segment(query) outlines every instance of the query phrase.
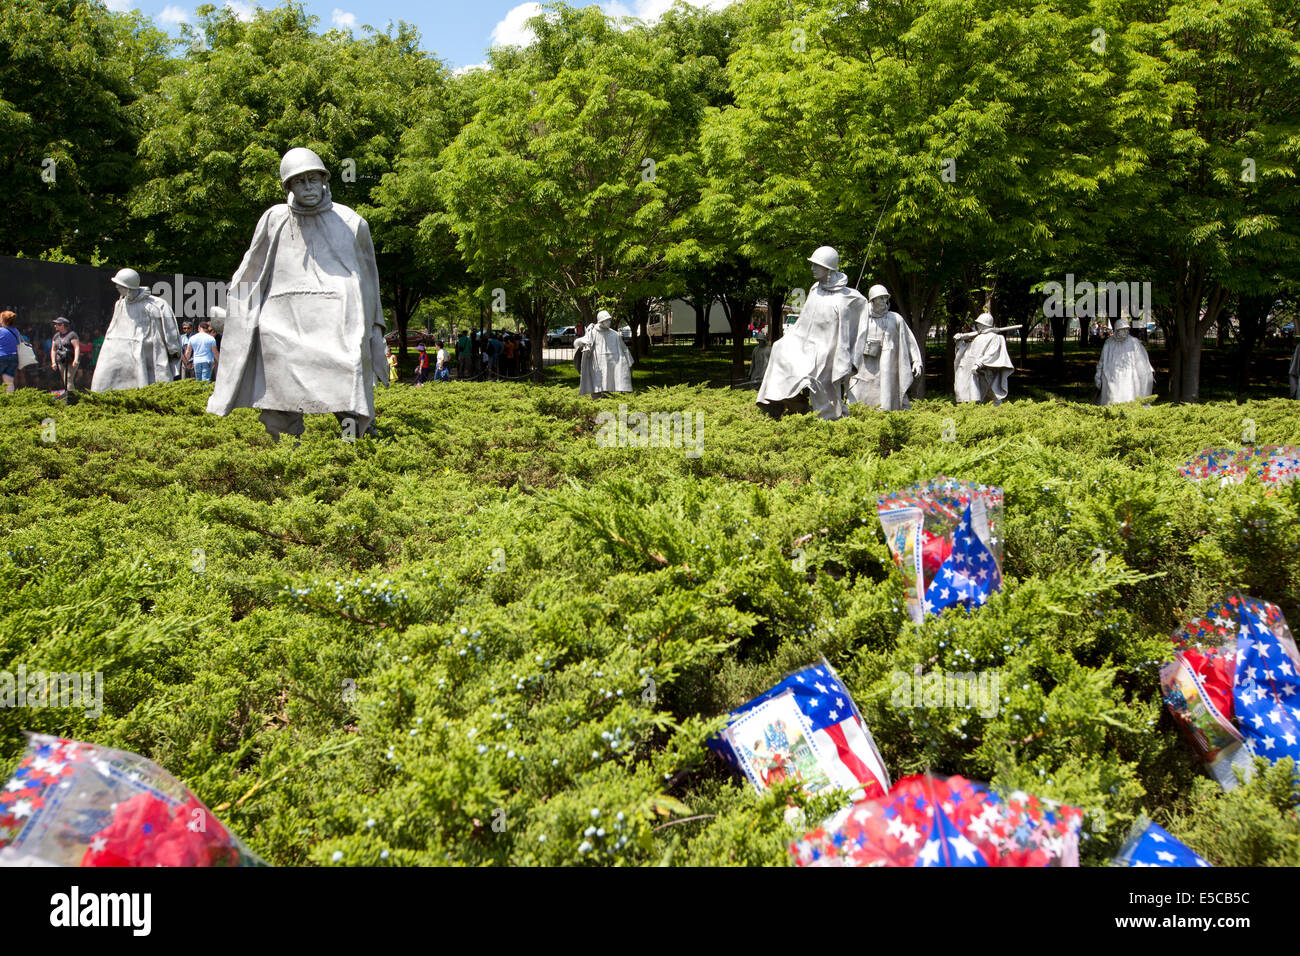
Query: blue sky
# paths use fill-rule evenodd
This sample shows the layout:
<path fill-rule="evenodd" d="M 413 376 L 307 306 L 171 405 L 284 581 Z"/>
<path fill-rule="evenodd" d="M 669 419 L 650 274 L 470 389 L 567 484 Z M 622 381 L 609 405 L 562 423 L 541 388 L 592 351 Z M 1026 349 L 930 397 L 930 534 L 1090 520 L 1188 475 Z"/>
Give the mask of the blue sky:
<path fill-rule="evenodd" d="M 528 38 L 522 23 L 540 7 L 537 3 L 523 3 L 516 0 L 319 0 L 308 0 L 305 7 L 318 18 L 321 30 L 336 26 L 352 28 L 358 35 L 365 24 L 382 29 L 391 21 L 405 20 L 420 29 L 424 49 L 437 55 L 453 68 L 463 68 L 484 62 L 488 48 L 497 43 L 526 43 Z M 203 0 L 103 0 L 110 10 L 137 9 L 151 17 L 158 26 L 178 36 L 181 22 L 196 22 L 194 10 Z M 594 1 L 612 15 L 655 19 L 672 4 L 672 0 L 569 0 L 576 7 Z M 237 15 L 248 17 L 256 6 L 277 6 L 275 2 L 258 4 L 255 0 L 226 0 L 216 5 L 231 7 Z M 723 6 L 727 0 L 687 0 L 694 5 Z"/>

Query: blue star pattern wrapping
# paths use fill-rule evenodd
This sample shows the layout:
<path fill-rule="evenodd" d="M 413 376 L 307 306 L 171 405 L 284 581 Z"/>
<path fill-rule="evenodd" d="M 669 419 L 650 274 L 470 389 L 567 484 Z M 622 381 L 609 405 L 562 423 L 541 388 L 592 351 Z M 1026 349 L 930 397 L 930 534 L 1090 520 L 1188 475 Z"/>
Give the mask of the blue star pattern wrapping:
<path fill-rule="evenodd" d="M 1115 865 L 1130 867 L 1207 867 L 1211 865 L 1147 817 L 1141 815 L 1132 828 L 1124 844 L 1114 860 Z"/>
<path fill-rule="evenodd" d="M 958 776 L 943 778 L 926 774 L 906 777 L 896 783 L 887 797 L 858 801 L 823 822 L 822 826 L 789 845 L 796 866 L 935 867 L 1013 867 L 1078 866 L 1077 849 L 1083 811 L 1020 791 L 998 795 L 986 785 Z"/>
<path fill-rule="evenodd" d="M 851 793 L 861 790 L 866 797 L 883 796 L 889 789 L 889 779 L 877 747 L 854 702 L 833 668 L 824 660 L 787 676 L 768 691 L 730 712 L 730 722 L 723 732 L 707 741 L 709 747 L 743 773 L 759 792 L 785 780 L 796 780 L 806 792 L 817 793 L 837 788 Z"/>
<path fill-rule="evenodd" d="M 937 613 L 945 607 L 961 604 L 969 609 L 984 603 L 993 591 L 1002 589 L 1002 544 L 1000 534 L 1004 493 L 1000 488 L 941 477 L 878 497 L 877 511 L 887 545 L 905 580 L 907 609 L 912 620 L 919 624 L 927 613 Z"/>
<path fill-rule="evenodd" d="M 1300 696 L 1296 692 L 1300 682 L 1300 654 L 1281 610 L 1275 605 L 1235 591 L 1174 632 L 1175 660 L 1160 669 L 1163 700 L 1211 776 L 1225 789 L 1234 789 L 1239 773 L 1248 779 L 1253 770 L 1253 755 L 1275 761 L 1284 756 L 1300 759 Z"/>
<path fill-rule="evenodd" d="M 1001 590 L 1001 575 L 997 559 L 976 533 L 973 526 L 972 508 L 969 503 L 954 533 L 952 550 L 939 569 L 925 594 L 924 607 L 928 613 L 936 613 L 959 604 L 969 610 L 987 603 L 990 593 Z"/>
<path fill-rule="evenodd" d="M 1238 634 L 1234 691 L 1235 716 L 1247 751 L 1274 762 L 1283 757 L 1290 757 L 1300 765 L 1300 701 L 1295 695 L 1300 686 L 1295 667 L 1278 637 L 1251 607 L 1243 606 L 1241 613 L 1241 630 Z"/>

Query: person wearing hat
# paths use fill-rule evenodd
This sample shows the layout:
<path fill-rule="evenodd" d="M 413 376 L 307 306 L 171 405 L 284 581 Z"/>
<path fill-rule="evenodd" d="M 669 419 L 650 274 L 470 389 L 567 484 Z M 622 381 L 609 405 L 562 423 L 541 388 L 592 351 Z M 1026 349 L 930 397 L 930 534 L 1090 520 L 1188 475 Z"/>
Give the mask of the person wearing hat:
<path fill-rule="evenodd" d="M 757 343 L 752 353 L 751 360 L 751 370 L 748 383 L 756 387 L 761 384 L 770 357 L 771 347 L 768 343 L 766 333 L 761 331 L 755 331 L 754 336 Z"/>
<path fill-rule="evenodd" d="M 761 408 L 779 418 L 786 410 L 803 410 L 802 395 L 806 389 L 808 405 L 824 420 L 835 420 L 847 414 L 843 401 L 842 388 L 852 374 L 854 366 L 852 348 L 858 322 L 867 302 L 860 293 L 848 286 L 846 275 L 839 271 L 839 255 L 833 247 L 821 246 L 809 258 L 815 283 L 808 294 L 795 324 L 772 346 L 756 399 Z"/>
<path fill-rule="evenodd" d="M 923 375 L 923 355 L 909 326 L 900 314 L 889 310 L 889 292 L 882 284 L 871 286 L 868 295 L 870 306 L 857 328 L 854 351 L 855 373 L 846 390 L 846 402 L 863 404 L 886 411 L 903 410 L 911 407 L 907 393 L 915 379 Z"/>
<path fill-rule="evenodd" d="M 181 350 L 178 325 L 170 305 L 141 285 L 140 276 L 134 269 L 123 268 L 114 275 L 112 281 L 117 289 L 118 297 L 91 382 L 91 392 L 140 388 L 160 382 L 171 382 L 180 376 Z"/>
<path fill-rule="evenodd" d="M 425 383 L 428 374 L 429 366 L 429 359 L 426 346 L 420 344 L 417 348 L 416 372 L 414 386 L 420 386 Z"/>
<path fill-rule="evenodd" d="M 282 157 L 279 174 L 286 201 L 267 210 L 259 220 L 249 248 L 231 281 L 223 327 L 222 369 L 207 405 L 208 413 L 224 416 L 239 407 L 258 408 L 263 426 L 276 441 L 283 434 L 302 435 L 304 413 L 332 413 L 339 419 L 345 440 L 370 432 L 375 415 L 374 390 L 377 383 L 390 384 L 375 252 L 367 222 L 351 208 L 333 202 L 329 187 L 330 173 L 313 150 L 296 147 Z"/>
<path fill-rule="evenodd" d="M 76 386 L 76 375 L 80 357 L 79 339 L 76 332 L 71 329 L 70 321 L 66 317 L 60 316 L 54 320 L 54 334 L 51 340 L 50 357 L 51 365 L 56 371 L 63 390 L 73 390 Z"/>
<path fill-rule="evenodd" d="M 1095 376 L 1095 383 L 1100 392 L 1098 404 L 1106 405 L 1133 401 L 1153 395 L 1154 379 L 1153 369 L 1144 345 L 1131 335 L 1131 321 L 1126 313 L 1114 321 L 1114 333 L 1103 345 Z"/>
<path fill-rule="evenodd" d="M 579 394 L 589 394 L 594 400 L 610 392 L 632 392 L 631 369 L 632 362 L 631 355 L 620 334 L 612 328 L 612 316 L 607 310 L 598 312 L 596 322 L 587 328 L 582 336 L 575 341 L 575 355 L 581 356 Z"/>
<path fill-rule="evenodd" d="M 995 328 L 995 323 L 991 314 L 985 311 L 976 320 L 975 332 L 955 334 L 956 350 L 954 366 L 954 385 L 957 403 L 975 402 L 984 403 L 991 400 L 994 405 L 1000 405 L 1007 397 L 1009 376 L 1014 370 L 1004 337 Z"/>

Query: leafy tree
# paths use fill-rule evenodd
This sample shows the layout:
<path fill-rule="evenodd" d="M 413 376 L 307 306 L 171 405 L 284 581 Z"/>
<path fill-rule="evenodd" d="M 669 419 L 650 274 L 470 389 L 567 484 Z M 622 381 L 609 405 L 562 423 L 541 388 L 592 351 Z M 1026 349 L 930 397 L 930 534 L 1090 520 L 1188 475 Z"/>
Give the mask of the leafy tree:
<path fill-rule="evenodd" d="M 0 172 L 8 186 L 5 227 L 0 238 L 0 253 L 36 255 L 55 248 L 83 262 L 97 249 L 127 261 L 136 258 L 139 237 L 123 201 L 135 175 L 135 153 L 141 127 L 137 104 L 171 68 L 166 55 L 170 40 L 138 14 L 115 14 L 88 0 L 9 0 L 0 7 L 0 140 L 4 145 Z"/>
<path fill-rule="evenodd" d="M 1155 5 L 1118 3 L 1115 11 L 1132 21 L 1123 34 L 1123 50 L 1131 61 L 1127 90 L 1114 106 L 1125 135 L 1143 162 L 1126 205 L 1131 209 L 1130 235 L 1160 294 L 1157 313 L 1171 344 L 1170 398 L 1193 403 L 1199 399 L 1201 343 L 1236 291 L 1248 297 L 1267 295 L 1281 271 L 1294 280 L 1300 239 L 1300 139 L 1297 134 L 1300 111 L 1300 44 L 1295 5 L 1291 0 L 1184 0 Z"/>
<path fill-rule="evenodd" d="M 538 37 L 533 48 L 493 53 L 496 67 L 483 78 L 474 116 L 443 154 L 437 174 L 440 198 L 465 259 L 487 288 L 512 286 L 537 300 L 571 300 L 586 324 L 602 302 L 618 302 L 664 269 L 666 254 L 691 196 L 693 162 L 687 139 L 702 103 L 693 83 L 695 76 L 643 27 L 622 31 L 596 7 L 576 10 L 558 4 L 530 22 Z M 535 350 L 540 350 L 544 325 L 529 328 Z"/>
<path fill-rule="evenodd" d="M 1078 52 L 1087 49 L 1083 2 L 1041 5 L 993 0 L 936 0 L 919 4 L 874 4 L 844 8 L 834 0 L 754 0 L 750 20 L 730 67 L 736 109 L 710 112 L 703 143 L 712 182 L 703 202 L 715 217 L 738 224 L 744 252 L 780 279 L 802 282 L 801 261 L 815 245 L 834 244 L 853 280 L 872 246 L 863 282 L 883 279 L 919 340 L 926 341 L 945 283 L 966 275 L 978 281 L 1019 258 L 1064 258 L 1082 241 L 1072 222 L 1076 198 L 1095 192 L 1112 172 L 1107 156 L 1074 148 L 1100 66 Z M 873 245 L 869 238 L 878 219 L 881 230 Z"/>
<path fill-rule="evenodd" d="M 293 145 L 315 149 L 331 171 L 331 196 L 377 219 L 374 233 L 383 293 L 402 330 L 423 296 L 436 287 L 447 264 L 433 243 L 417 249 L 415 230 L 420 218 L 378 192 L 384 175 L 394 171 L 404 132 L 420 118 L 427 121 L 418 131 L 434 148 L 439 143 L 446 73 L 440 62 L 418 50 L 419 36 L 407 24 L 357 40 L 348 32 L 313 33 L 317 21 L 298 3 L 258 10 L 251 22 L 240 21 L 229 8 L 199 7 L 201 41 L 187 49 L 184 70 L 166 79 L 145 106 L 149 131 L 140 144 L 140 159 L 145 179 L 132 196 L 132 209 L 144 222 L 153 264 L 213 275 L 231 275 L 259 217 L 268 206 L 285 201 L 277 170 L 281 155 Z"/>

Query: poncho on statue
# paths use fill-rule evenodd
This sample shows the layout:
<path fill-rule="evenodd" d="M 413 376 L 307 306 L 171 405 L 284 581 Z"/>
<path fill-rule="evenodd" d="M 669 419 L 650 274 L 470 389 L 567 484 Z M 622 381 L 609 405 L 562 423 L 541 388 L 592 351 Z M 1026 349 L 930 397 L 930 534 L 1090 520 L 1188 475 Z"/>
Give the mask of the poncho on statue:
<path fill-rule="evenodd" d="M 776 404 L 798 397 L 804 388 L 808 389 L 810 406 L 825 420 L 834 420 L 846 415 L 841 393 L 843 384 L 853 372 L 852 347 L 858 318 L 865 309 L 866 299 L 848 285 L 847 276 L 838 270 L 838 255 L 829 247 L 821 247 L 813 256 L 818 281 L 809 292 L 797 321 L 772 347 L 756 399 L 757 404 Z"/>
<path fill-rule="evenodd" d="M 1095 376 L 1095 384 L 1100 390 L 1099 405 L 1105 405 L 1134 401 L 1152 395 L 1154 388 L 1154 372 L 1143 343 L 1130 336 L 1128 319 L 1120 318 L 1115 322 L 1115 334 L 1105 342 Z"/>
<path fill-rule="evenodd" d="M 876 285 L 871 288 L 869 295 L 872 304 L 859 321 L 855 336 L 854 360 L 857 370 L 848 384 L 846 401 L 870 406 L 886 411 L 910 409 L 907 392 L 923 365 L 921 350 L 910 328 L 902 316 L 888 309 L 888 293 L 884 286 Z"/>
<path fill-rule="evenodd" d="M 290 191 L 286 203 L 271 207 L 260 219 L 251 244 L 231 282 L 222 345 L 222 367 L 206 410 L 223 417 L 236 407 L 263 409 L 262 419 L 271 435 L 303 433 L 302 413 L 332 413 L 355 420 L 357 436 L 365 431 L 375 417 L 374 384 L 389 381 L 375 252 L 366 221 L 354 211 L 329 199 L 328 176 L 316 155 L 307 150 L 291 150 L 281 168 L 284 184 L 305 170 L 324 173 L 320 199 L 315 205 L 305 205 Z"/>
<path fill-rule="evenodd" d="M 98 357 L 91 385 L 92 392 L 140 388 L 158 382 L 170 382 L 180 375 L 180 337 L 175 317 L 167 302 L 140 285 L 138 273 L 130 269 L 122 269 L 112 280 L 124 294 L 118 299 Z"/>
<path fill-rule="evenodd" d="M 611 328 L 612 318 L 608 312 L 600 311 L 597 317 L 597 322 L 588 328 L 582 336 L 575 341 L 575 349 L 581 351 L 579 394 L 597 394 L 609 392 L 632 392 L 631 369 L 631 354 L 619 333 Z"/>
<path fill-rule="evenodd" d="M 985 312 L 977 321 L 978 331 L 974 338 L 957 341 L 954 374 L 955 397 L 958 403 L 992 401 L 996 406 L 1007 398 L 1009 376 L 1014 370 L 1004 336 L 993 330 L 993 318 Z"/>
<path fill-rule="evenodd" d="M 761 385 L 769 360 L 772 348 L 767 342 L 765 337 L 760 337 L 753 351 L 751 359 L 751 370 L 748 381 L 754 385 Z"/>

